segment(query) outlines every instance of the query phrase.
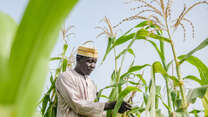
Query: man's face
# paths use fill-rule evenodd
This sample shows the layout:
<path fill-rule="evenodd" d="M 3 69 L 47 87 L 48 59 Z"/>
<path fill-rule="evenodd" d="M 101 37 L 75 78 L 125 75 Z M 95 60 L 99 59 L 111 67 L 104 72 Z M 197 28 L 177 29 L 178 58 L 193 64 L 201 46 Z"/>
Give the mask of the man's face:
<path fill-rule="evenodd" d="M 94 69 L 96 65 L 97 59 L 98 58 L 85 57 L 84 57 L 80 58 L 80 60 L 78 62 L 78 63 L 80 67 L 80 71 L 81 71 L 83 75 L 89 75 Z"/>

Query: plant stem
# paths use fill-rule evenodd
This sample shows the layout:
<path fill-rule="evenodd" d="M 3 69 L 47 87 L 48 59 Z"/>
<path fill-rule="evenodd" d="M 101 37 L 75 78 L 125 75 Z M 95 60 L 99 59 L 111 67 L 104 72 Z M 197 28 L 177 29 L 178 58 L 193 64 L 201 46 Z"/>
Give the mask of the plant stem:
<path fill-rule="evenodd" d="M 116 81 L 118 84 L 117 80 L 118 82 L 118 78 L 117 69 L 118 68 L 117 65 L 118 67 L 116 56 L 117 56 L 115 47 L 113 50 L 114 50 L 115 63 L 115 75 Z"/>
<path fill-rule="evenodd" d="M 121 64 L 119 69 L 118 74 L 119 77 L 118 82 L 120 81 L 120 75 L 122 67 L 124 62 L 125 57 L 125 53 L 122 57 Z"/>
<path fill-rule="evenodd" d="M 156 106 L 155 108 L 156 104 L 155 100 L 156 98 L 156 87 L 155 76 L 155 72 L 153 67 L 152 70 L 153 68 L 152 73 L 152 84 L 150 92 L 151 91 L 150 93 L 152 94 L 150 94 L 152 102 L 151 107 L 151 115 L 150 113 L 151 117 L 156 117 L 156 109 L 155 111 Z"/>
<path fill-rule="evenodd" d="M 165 18 L 165 23 L 167 30 L 168 35 L 170 40 L 171 47 L 174 58 L 175 63 L 176 67 L 176 71 L 179 82 L 183 81 L 182 80 L 180 70 L 180 65 L 177 59 L 175 48 L 173 43 L 172 40 L 169 29 L 167 21 L 167 18 Z M 180 91 L 182 98 L 182 108 L 185 109 L 184 107 L 186 107 L 186 99 L 184 93 L 185 93 L 184 88 L 182 83 L 180 86 L 179 84 Z"/>
<path fill-rule="evenodd" d="M 163 76 L 165 77 L 166 88 L 168 103 L 168 105 L 171 109 L 172 110 L 171 104 L 171 100 L 170 91 L 168 83 L 168 77 L 167 76 Z M 162 63 L 163 66 L 166 72 L 167 72 L 166 62 L 165 61 L 165 56 L 164 59 L 161 59 Z M 161 52 L 164 56 L 164 51 L 162 51 L 162 46 L 161 48 Z M 171 113 L 168 109 L 169 115 Z M 173 106 L 173 108 L 174 108 L 174 107 Z"/>

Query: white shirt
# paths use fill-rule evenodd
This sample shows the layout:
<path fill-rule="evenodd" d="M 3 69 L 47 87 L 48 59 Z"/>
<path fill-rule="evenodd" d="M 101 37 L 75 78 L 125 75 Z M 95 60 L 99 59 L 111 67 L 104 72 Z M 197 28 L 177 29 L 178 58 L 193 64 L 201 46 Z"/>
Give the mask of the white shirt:
<path fill-rule="evenodd" d="M 96 93 L 97 91 L 96 86 L 92 80 L 90 78 L 82 76 L 75 71 L 70 69 L 60 74 L 56 81 L 56 86 L 58 99 L 57 116 L 58 117 L 104 117 L 103 113 L 104 109 L 104 103 L 94 102 L 94 101 L 96 97 Z"/>

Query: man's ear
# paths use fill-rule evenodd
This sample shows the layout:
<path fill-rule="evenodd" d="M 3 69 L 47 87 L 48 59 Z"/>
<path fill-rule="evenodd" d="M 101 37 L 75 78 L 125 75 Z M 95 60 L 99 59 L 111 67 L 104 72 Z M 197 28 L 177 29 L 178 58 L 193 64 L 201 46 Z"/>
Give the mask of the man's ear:
<path fill-rule="evenodd" d="M 81 56 L 77 55 L 76 57 L 76 61 L 79 62 L 80 62 L 80 60 Z"/>
<path fill-rule="evenodd" d="M 84 59 L 84 56 L 77 55 L 76 57 L 76 61 L 79 62 L 81 62 L 82 59 Z"/>

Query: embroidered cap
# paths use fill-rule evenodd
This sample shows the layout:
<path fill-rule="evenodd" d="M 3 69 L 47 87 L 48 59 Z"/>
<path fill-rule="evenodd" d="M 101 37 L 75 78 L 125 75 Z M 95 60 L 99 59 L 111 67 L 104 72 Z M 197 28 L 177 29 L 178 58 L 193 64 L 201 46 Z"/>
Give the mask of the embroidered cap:
<path fill-rule="evenodd" d="M 98 56 L 98 50 L 95 48 L 87 47 L 83 46 L 79 46 L 77 54 L 83 56 L 97 58 Z"/>

